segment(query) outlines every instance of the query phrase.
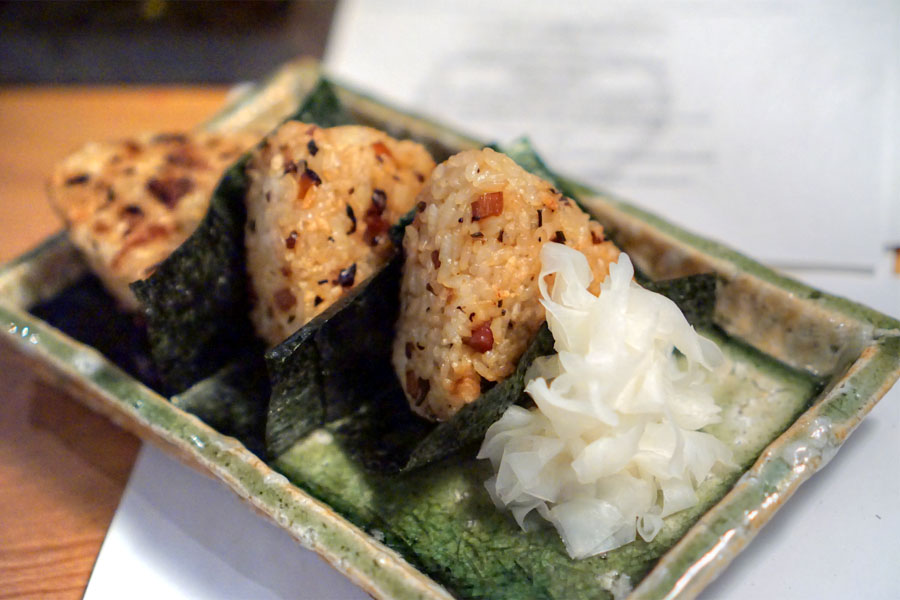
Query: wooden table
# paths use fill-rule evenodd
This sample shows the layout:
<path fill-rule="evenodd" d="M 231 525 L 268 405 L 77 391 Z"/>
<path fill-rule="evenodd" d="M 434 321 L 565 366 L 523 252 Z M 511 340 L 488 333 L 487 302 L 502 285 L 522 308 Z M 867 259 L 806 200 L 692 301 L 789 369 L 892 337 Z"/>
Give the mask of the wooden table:
<path fill-rule="evenodd" d="M 0 598 L 80 598 L 139 449 L 139 440 L 81 406 L 78 402 L 40 383 L 17 356 L 0 346 Z M 225 99 L 225 87 L 134 88 L 73 88 L 0 88 L 0 263 L 15 257 L 61 228 L 60 223 L 45 201 L 44 184 L 52 165 L 87 141 L 120 138 L 144 131 L 176 131 L 190 128 L 214 113 Z"/>

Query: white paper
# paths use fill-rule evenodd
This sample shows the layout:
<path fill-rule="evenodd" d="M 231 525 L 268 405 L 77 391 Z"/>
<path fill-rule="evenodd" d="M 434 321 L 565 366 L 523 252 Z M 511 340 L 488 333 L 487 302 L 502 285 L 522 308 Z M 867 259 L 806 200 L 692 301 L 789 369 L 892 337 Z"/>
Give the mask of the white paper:
<path fill-rule="evenodd" d="M 285 532 L 260 516 L 221 483 L 200 474 L 168 457 L 152 446 L 144 444 L 100 552 L 84 596 L 85 600 L 140 599 L 192 600 L 251 599 L 365 600 L 370 597 L 312 552 L 303 548 Z"/>
<path fill-rule="evenodd" d="M 900 212 L 898 198 L 900 119 L 900 3 L 887 0 L 860 2 L 853 0 L 768 2 L 761 1 L 513 2 L 363 2 L 354 0 L 340 4 L 325 57 L 329 72 L 379 95 L 425 112 L 488 139 L 508 140 L 527 132 L 553 167 L 623 196 L 694 231 L 707 233 L 771 264 L 871 270 L 886 244 L 900 241 Z"/>
<path fill-rule="evenodd" d="M 900 562 L 900 478 L 899 471 L 890 467 L 900 455 L 900 388 L 894 388 L 876 407 L 827 466 L 801 487 L 752 542 L 702 595 L 702 599 L 754 600 L 764 598 L 828 599 L 861 598 L 868 600 L 895 600 L 900 597 L 900 578 L 896 569 Z"/>

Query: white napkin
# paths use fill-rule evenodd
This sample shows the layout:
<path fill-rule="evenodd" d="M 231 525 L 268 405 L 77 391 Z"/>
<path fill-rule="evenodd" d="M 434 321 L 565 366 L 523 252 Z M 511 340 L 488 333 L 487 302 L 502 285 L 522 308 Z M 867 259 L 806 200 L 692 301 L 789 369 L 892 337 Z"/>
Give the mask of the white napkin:
<path fill-rule="evenodd" d="M 552 167 L 617 193 L 696 232 L 718 238 L 769 264 L 871 270 L 886 244 L 900 244 L 900 5 L 892 0 L 683 1 L 641 0 L 630 2 L 554 2 L 511 0 L 442 2 L 345 0 L 337 12 L 325 58 L 327 69 L 344 80 L 486 138 L 503 142 L 527 133 Z"/>
<path fill-rule="evenodd" d="M 141 450 L 128 484 L 100 552 L 84 596 L 85 600 L 130 599 L 176 600 L 253 599 L 365 600 L 370 597 L 312 552 L 303 548 L 285 532 L 256 513 L 222 484 L 196 472 L 146 443 Z"/>

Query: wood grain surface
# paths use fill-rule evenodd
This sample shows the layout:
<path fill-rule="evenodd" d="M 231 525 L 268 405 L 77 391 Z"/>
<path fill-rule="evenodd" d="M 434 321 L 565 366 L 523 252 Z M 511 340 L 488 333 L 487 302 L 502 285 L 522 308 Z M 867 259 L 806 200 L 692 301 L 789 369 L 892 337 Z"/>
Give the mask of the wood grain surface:
<path fill-rule="evenodd" d="M 33 246 L 62 226 L 45 199 L 45 183 L 54 164 L 87 142 L 116 139 L 147 131 L 172 131 L 190 129 L 211 116 L 223 103 L 227 89 L 220 87 L 160 88 L 152 87 L 108 88 L 37 88 L 0 88 L 0 231 L 0 262 L 4 262 Z"/>
<path fill-rule="evenodd" d="M 6 345 L 0 345 L 0 598 L 81 598 L 95 559 L 128 478 L 139 447 L 139 441 L 61 392 L 45 386 Z M 46 203 L 43 185 L 53 164 L 86 142 L 124 137 L 144 131 L 175 131 L 189 129 L 213 114 L 221 105 L 227 91 L 222 87 L 152 88 L 10 88 L 0 89 L 0 263 L 23 253 L 60 228 L 60 222 Z"/>

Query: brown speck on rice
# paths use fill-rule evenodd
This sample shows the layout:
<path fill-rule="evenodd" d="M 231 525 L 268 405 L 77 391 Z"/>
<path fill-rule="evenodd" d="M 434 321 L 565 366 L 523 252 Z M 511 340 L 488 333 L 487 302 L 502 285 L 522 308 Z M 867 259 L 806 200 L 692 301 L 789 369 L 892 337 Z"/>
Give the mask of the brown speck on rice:
<path fill-rule="evenodd" d="M 127 284 L 145 277 L 193 232 L 207 211 L 211 194 L 225 169 L 230 166 L 233 159 L 222 159 L 219 154 L 225 149 L 239 154 L 258 141 L 259 135 L 251 133 L 194 133 L 190 134 L 149 134 L 118 142 L 88 144 L 55 167 L 48 188 L 51 204 L 69 227 L 69 237 L 108 290 L 125 310 L 138 310 L 138 303 Z"/>
<path fill-rule="evenodd" d="M 418 197 L 427 206 L 406 229 L 403 243 L 406 257 L 401 288 L 401 309 L 393 351 L 393 363 L 413 410 L 424 417 L 444 421 L 480 395 L 482 389 L 506 378 L 514 371 L 517 361 L 545 319 L 544 310 L 539 301 L 540 246 L 561 232 L 568 245 L 586 254 L 595 277 L 590 290 L 596 294 L 611 262 L 618 258 L 618 249 L 610 242 L 596 244 L 595 239 L 604 239 L 601 225 L 593 221 L 573 203 L 560 203 L 546 182 L 522 169 L 507 157 L 489 149 L 461 152 L 436 168 Z M 502 191 L 502 212 L 472 221 L 472 203 Z M 408 343 L 426 351 L 407 354 Z M 439 263 L 432 259 L 438 251 Z"/>
<path fill-rule="evenodd" d="M 348 289 L 372 275 L 392 253 L 386 224 L 393 223 L 412 208 L 422 184 L 414 173 L 430 173 L 435 165 L 427 151 L 417 143 L 392 139 L 382 132 L 363 126 L 346 126 L 324 129 L 292 121 L 282 125 L 252 157 L 247 169 L 250 182 L 247 198 L 248 219 L 255 221 L 255 230 L 246 230 L 247 261 L 252 287 L 259 298 L 267 298 L 286 286 L 296 299 L 296 303 L 271 315 L 260 305 L 250 315 L 258 334 L 271 345 L 277 344 L 344 295 Z M 282 264 L 289 267 L 291 275 L 286 279 L 279 269 Z M 297 231 L 290 248 L 283 241 Z M 298 165 L 296 169 L 285 169 L 288 162 Z"/>

